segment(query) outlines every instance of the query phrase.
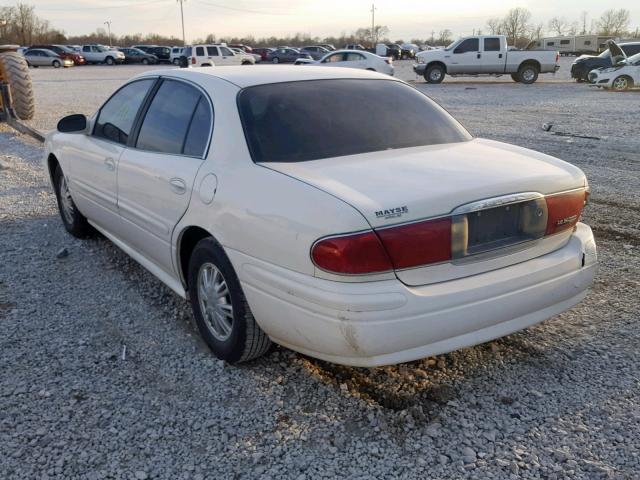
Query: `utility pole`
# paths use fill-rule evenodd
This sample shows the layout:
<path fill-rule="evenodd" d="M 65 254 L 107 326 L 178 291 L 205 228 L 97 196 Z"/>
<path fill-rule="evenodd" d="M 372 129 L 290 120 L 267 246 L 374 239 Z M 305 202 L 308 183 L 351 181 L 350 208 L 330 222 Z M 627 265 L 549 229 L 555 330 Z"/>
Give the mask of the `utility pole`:
<path fill-rule="evenodd" d="M 108 29 L 109 45 L 111 48 L 112 44 L 111 33 L 110 28 L 112 21 L 110 20 L 106 21 L 105 20 L 104 24 L 107 25 Z"/>
<path fill-rule="evenodd" d="M 371 34 L 372 48 L 376 48 L 375 43 L 376 39 L 375 32 L 375 4 L 372 4 L 371 9 L 372 23 Z"/>
<path fill-rule="evenodd" d="M 183 1 L 187 1 L 185 0 L 176 0 L 180 3 L 181 17 L 182 32 L 183 46 L 186 46 L 185 33 L 184 23 L 183 6 Z"/>

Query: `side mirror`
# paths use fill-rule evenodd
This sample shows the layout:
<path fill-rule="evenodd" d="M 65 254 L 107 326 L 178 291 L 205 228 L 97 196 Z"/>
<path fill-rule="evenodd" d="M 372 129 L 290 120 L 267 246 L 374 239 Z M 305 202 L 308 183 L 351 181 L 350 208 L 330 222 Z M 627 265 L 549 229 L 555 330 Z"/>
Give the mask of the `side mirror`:
<path fill-rule="evenodd" d="M 57 124 L 57 128 L 58 132 L 67 133 L 81 132 L 87 129 L 87 117 L 82 114 L 74 114 L 62 118 Z"/>

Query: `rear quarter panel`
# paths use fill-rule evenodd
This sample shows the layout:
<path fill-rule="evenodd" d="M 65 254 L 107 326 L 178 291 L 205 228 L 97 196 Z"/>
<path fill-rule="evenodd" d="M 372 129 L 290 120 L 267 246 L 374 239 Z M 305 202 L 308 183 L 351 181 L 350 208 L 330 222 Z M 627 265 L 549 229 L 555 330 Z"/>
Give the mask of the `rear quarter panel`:
<path fill-rule="evenodd" d="M 535 50 L 515 51 L 508 51 L 506 61 L 506 73 L 513 73 L 517 72 L 520 65 L 528 61 L 534 61 L 540 63 L 540 73 L 550 73 L 555 71 L 557 51 Z"/>

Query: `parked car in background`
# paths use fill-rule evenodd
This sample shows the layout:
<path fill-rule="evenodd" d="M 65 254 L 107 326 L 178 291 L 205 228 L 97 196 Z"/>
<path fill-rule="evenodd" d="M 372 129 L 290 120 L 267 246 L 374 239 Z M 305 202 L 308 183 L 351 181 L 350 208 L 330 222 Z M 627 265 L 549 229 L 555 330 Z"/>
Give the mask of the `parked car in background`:
<path fill-rule="evenodd" d="M 394 74 L 394 69 L 391 58 L 384 58 L 366 51 L 358 51 L 346 50 L 336 50 L 327 54 L 319 60 L 315 61 L 308 59 L 298 59 L 294 64 L 301 65 L 309 65 L 322 66 L 341 67 L 363 69 L 382 73 L 393 76 Z"/>
<path fill-rule="evenodd" d="M 390 56 L 391 57 L 395 60 L 401 59 L 402 57 L 402 49 L 400 45 L 396 44 L 386 44 L 387 48 L 387 51 L 386 56 Z"/>
<path fill-rule="evenodd" d="M 239 49 L 245 52 L 246 53 L 252 53 L 253 51 L 252 47 L 242 44 L 228 44 L 227 46 L 233 49 Z"/>
<path fill-rule="evenodd" d="M 238 55 L 225 45 L 219 44 L 209 44 L 207 45 L 194 45 L 185 49 L 185 56 L 189 59 L 188 61 L 191 66 L 220 66 L 249 65 L 255 63 L 254 57 L 246 54 Z"/>
<path fill-rule="evenodd" d="M 510 74 L 514 81 L 526 84 L 534 83 L 540 73 L 554 73 L 560 68 L 558 51 L 538 50 L 512 50 L 508 49 L 506 37 L 502 35 L 490 35 L 466 37 L 455 41 L 444 49 L 420 52 L 416 57 L 417 62 L 413 67 L 416 74 L 423 76 L 428 83 L 441 83 L 446 75 L 499 75 Z"/>
<path fill-rule="evenodd" d="M 252 49 L 252 53 L 259 55 L 260 55 L 262 61 L 267 61 L 269 52 L 271 52 L 276 49 L 272 48 L 264 47 L 257 47 L 259 48 L 254 48 Z"/>
<path fill-rule="evenodd" d="M 93 226 L 190 304 L 200 333 L 215 355 L 233 364 L 266 354 L 272 341 L 300 352 L 335 363 L 371 367 L 415 360 L 482 343 L 529 327 L 571 308 L 584 298 L 597 270 L 596 244 L 591 229 L 579 221 L 588 195 L 588 180 L 579 168 L 554 157 L 509 144 L 472 137 L 452 116 L 416 88 L 386 75 L 354 69 L 267 66 L 259 68 L 172 69 L 146 72 L 121 86 L 90 119 L 78 114 L 63 118 L 45 140 L 43 163 L 55 193 L 62 223 L 69 234 L 83 238 Z"/>
<path fill-rule="evenodd" d="M 606 89 L 611 89 L 615 91 L 626 91 L 635 88 L 640 88 L 640 53 L 620 60 L 612 67 L 604 67 L 593 70 L 589 73 L 589 82 Z"/>
<path fill-rule="evenodd" d="M 235 53 L 235 55 L 241 58 L 241 64 L 245 65 L 250 64 L 261 62 L 261 56 L 253 53 L 249 53 L 239 48 L 228 47 Z"/>
<path fill-rule="evenodd" d="M 313 59 L 310 55 L 295 48 L 289 47 L 279 47 L 272 51 L 267 54 L 267 61 L 277 64 L 278 63 L 292 63 L 301 58 Z"/>
<path fill-rule="evenodd" d="M 78 52 L 64 45 L 44 44 L 36 44 L 29 47 L 32 49 L 45 49 L 50 50 L 54 52 L 62 58 L 67 58 L 71 59 L 74 63 L 74 65 L 82 65 L 86 64 L 85 58 Z"/>
<path fill-rule="evenodd" d="M 401 44 L 403 45 L 399 45 L 400 49 L 400 58 L 403 59 L 411 59 L 415 58 L 415 55 L 420 51 L 418 47 L 416 45 L 410 44 Z"/>
<path fill-rule="evenodd" d="M 610 50 L 608 48 L 597 56 L 591 55 L 583 55 L 577 58 L 573 63 L 571 67 L 571 77 L 575 79 L 579 82 L 587 81 L 588 79 L 589 72 L 595 69 L 602 68 L 613 67 Z M 626 42 L 618 45 L 628 58 L 640 52 L 640 42 Z"/>
<path fill-rule="evenodd" d="M 335 51 L 336 49 L 336 47 L 334 45 L 330 44 L 318 44 L 318 46 L 322 47 L 330 51 Z"/>
<path fill-rule="evenodd" d="M 344 49 L 351 50 L 355 50 L 366 51 L 366 49 L 363 45 L 359 44 L 348 44 L 346 45 L 345 45 Z"/>
<path fill-rule="evenodd" d="M 66 67 L 72 67 L 75 63 L 69 58 L 63 58 L 53 51 L 45 49 L 29 49 L 24 53 L 24 57 L 28 65 L 33 67 L 50 66 L 55 68 Z"/>
<path fill-rule="evenodd" d="M 171 48 L 170 59 L 171 63 L 175 65 L 179 65 L 180 61 L 180 57 L 182 56 L 184 47 L 177 47 L 175 46 Z"/>
<path fill-rule="evenodd" d="M 135 48 L 121 48 L 118 50 L 125 54 L 125 59 L 124 63 L 129 64 L 140 63 L 145 65 L 158 63 L 158 58 L 154 55 L 145 52 L 139 49 Z"/>
<path fill-rule="evenodd" d="M 300 52 L 308 54 L 312 59 L 317 60 L 321 59 L 325 55 L 330 52 L 330 51 L 323 47 L 319 46 L 307 46 L 300 48 Z"/>
<path fill-rule="evenodd" d="M 125 57 L 123 53 L 119 51 L 111 50 L 102 45 L 82 45 L 82 54 L 85 58 L 87 63 L 104 63 L 110 65 L 114 65 L 124 63 Z"/>
<path fill-rule="evenodd" d="M 82 50 L 82 46 L 80 45 L 67 45 L 65 46 L 76 52 L 81 52 Z"/>
<path fill-rule="evenodd" d="M 146 53 L 154 55 L 158 58 L 158 63 L 172 63 L 171 54 L 173 50 L 169 47 L 165 46 L 149 45 L 138 45 L 131 48 L 136 48 L 145 52 Z"/>

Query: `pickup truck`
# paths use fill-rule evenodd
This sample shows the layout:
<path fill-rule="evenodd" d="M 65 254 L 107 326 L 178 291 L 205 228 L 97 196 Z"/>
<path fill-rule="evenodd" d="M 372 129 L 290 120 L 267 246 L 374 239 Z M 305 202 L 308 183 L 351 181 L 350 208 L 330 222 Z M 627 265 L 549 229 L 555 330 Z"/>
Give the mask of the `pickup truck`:
<path fill-rule="evenodd" d="M 124 63 L 125 59 L 124 53 L 117 50 L 113 50 L 101 45 L 85 45 L 81 47 L 81 52 L 87 63 L 105 63 L 109 65 Z"/>
<path fill-rule="evenodd" d="M 509 73 L 514 81 L 529 84 L 534 83 L 540 73 L 555 73 L 559 68 L 559 52 L 547 50 L 518 50 L 507 46 L 506 36 L 501 35 L 466 37 L 455 41 L 443 49 L 424 51 L 416 55 L 417 62 L 413 67 L 415 73 L 423 76 L 428 83 L 440 83 L 446 75 L 456 76 L 461 75 L 490 75 L 499 76 Z"/>

